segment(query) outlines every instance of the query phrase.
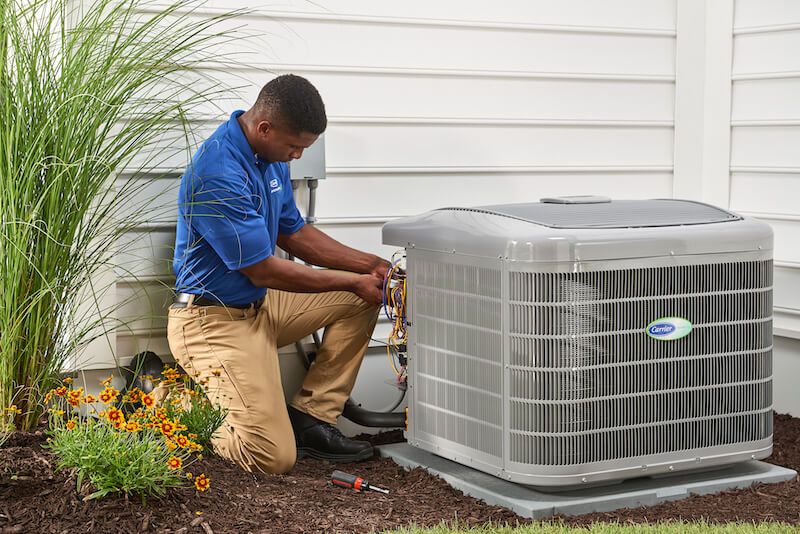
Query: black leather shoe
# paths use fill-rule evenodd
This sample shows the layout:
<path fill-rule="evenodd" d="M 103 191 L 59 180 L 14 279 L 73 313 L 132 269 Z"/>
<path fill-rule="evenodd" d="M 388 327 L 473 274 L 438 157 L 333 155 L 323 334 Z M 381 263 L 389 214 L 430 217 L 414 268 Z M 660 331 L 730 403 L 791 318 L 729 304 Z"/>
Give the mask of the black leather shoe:
<path fill-rule="evenodd" d="M 334 426 L 319 420 L 289 405 L 288 412 L 294 431 L 297 448 L 297 459 L 308 456 L 319 459 L 323 459 L 335 462 L 350 462 L 364 460 L 372 457 L 374 453 L 372 445 L 368 442 L 348 439 Z"/>

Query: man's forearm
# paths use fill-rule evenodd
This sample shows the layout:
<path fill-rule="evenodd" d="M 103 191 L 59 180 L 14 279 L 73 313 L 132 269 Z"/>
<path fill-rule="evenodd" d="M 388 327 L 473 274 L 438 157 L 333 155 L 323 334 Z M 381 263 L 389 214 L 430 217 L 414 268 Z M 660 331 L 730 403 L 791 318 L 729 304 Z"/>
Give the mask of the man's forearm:
<path fill-rule="evenodd" d="M 357 275 L 341 272 L 315 269 L 298 263 L 273 256 L 267 260 L 249 268 L 241 269 L 255 286 L 297 292 L 303 292 L 312 293 L 330 291 L 354 291 Z"/>
<path fill-rule="evenodd" d="M 280 246 L 297 257 L 313 265 L 364 274 L 372 272 L 382 260 L 378 257 L 346 246 L 311 225 L 306 225 L 296 233 L 288 236 L 281 236 L 277 242 Z"/>

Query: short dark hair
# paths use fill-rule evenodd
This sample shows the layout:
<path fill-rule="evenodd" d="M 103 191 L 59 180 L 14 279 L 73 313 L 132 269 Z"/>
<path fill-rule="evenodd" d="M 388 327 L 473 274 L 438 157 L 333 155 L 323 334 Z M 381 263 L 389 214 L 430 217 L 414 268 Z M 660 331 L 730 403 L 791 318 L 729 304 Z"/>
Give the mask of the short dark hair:
<path fill-rule="evenodd" d="M 306 78 L 292 74 L 287 74 L 276 77 L 261 89 L 255 105 L 262 110 L 273 115 L 284 126 L 292 130 L 297 134 L 306 132 L 318 135 L 324 132 L 327 126 L 327 121 L 324 104 L 318 91 Z"/>

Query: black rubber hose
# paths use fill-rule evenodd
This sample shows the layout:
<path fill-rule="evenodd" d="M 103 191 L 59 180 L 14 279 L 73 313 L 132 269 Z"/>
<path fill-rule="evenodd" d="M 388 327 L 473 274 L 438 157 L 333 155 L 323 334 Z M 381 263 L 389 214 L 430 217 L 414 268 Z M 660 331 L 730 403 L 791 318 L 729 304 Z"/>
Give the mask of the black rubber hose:
<path fill-rule="evenodd" d="M 392 428 L 405 428 L 406 424 L 406 414 L 403 412 L 375 412 L 367 410 L 354 403 L 349 398 L 344 407 L 342 415 L 352 422 L 367 427 Z"/>

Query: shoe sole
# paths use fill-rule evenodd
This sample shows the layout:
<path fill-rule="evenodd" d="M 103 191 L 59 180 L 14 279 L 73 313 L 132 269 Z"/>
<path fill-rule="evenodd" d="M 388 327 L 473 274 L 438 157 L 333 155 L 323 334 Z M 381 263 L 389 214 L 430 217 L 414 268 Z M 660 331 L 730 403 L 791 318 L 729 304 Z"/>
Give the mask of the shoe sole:
<path fill-rule="evenodd" d="M 314 449 L 306 448 L 297 448 L 297 459 L 308 457 L 335 462 L 352 462 L 364 460 L 374 457 L 374 449 L 367 449 L 357 454 L 347 455 L 338 455 L 321 452 Z"/>

